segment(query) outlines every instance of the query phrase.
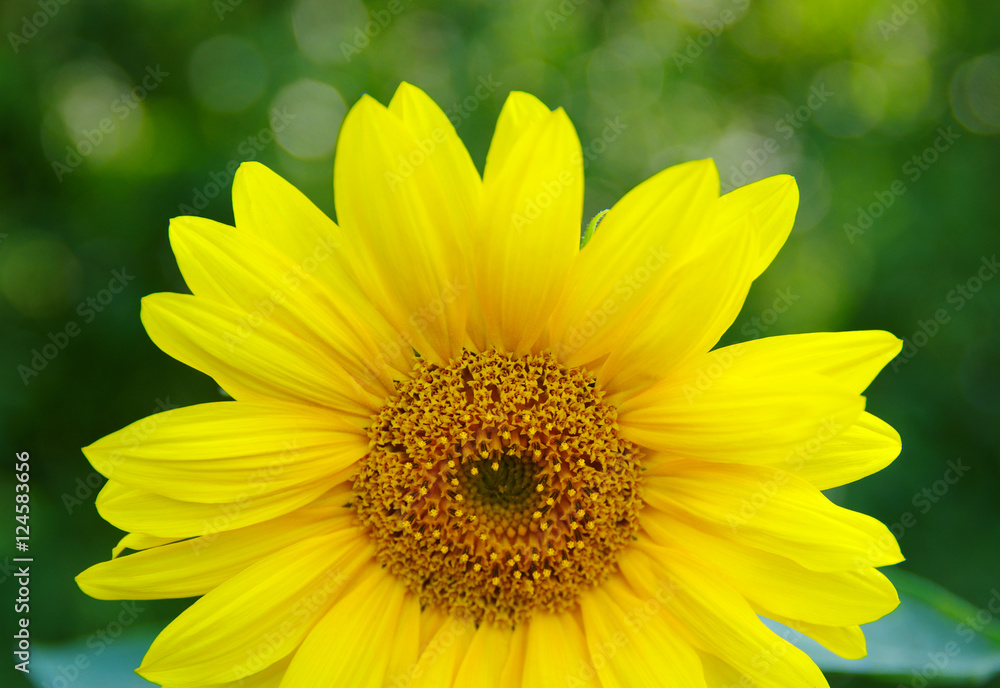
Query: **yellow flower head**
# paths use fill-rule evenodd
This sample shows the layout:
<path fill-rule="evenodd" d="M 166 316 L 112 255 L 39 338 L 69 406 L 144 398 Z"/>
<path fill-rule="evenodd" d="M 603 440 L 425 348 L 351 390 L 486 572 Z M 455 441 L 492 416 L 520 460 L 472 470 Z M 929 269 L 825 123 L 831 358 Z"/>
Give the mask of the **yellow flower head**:
<path fill-rule="evenodd" d="M 882 523 L 831 504 L 820 492 L 878 471 L 894 459 L 901 444 L 893 429 L 865 411 L 861 393 L 901 345 L 884 331 L 778 336 L 712 350 L 740 310 L 751 283 L 773 259 L 792 227 L 799 194 L 791 176 L 772 177 L 720 196 L 717 170 L 710 160 L 677 165 L 647 179 L 613 206 L 581 250 L 583 155 L 568 116 L 523 93 L 511 93 L 501 113 L 481 177 L 444 113 L 419 89 L 403 83 L 387 108 L 364 96 L 343 121 L 334 172 L 337 225 L 286 182 L 258 163 L 243 164 L 234 181 L 235 228 L 192 216 L 171 221 L 170 240 L 191 294 L 153 294 L 143 301 L 142 322 L 160 349 L 214 378 L 234 399 L 162 412 L 104 438 L 83 451 L 109 481 L 96 501 L 102 517 L 128 533 L 108 560 L 79 575 L 82 590 L 104 600 L 203 596 L 159 634 L 138 672 L 170 688 L 351 686 L 518 688 L 661 686 L 795 688 L 827 685 L 814 663 L 763 625 L 762 616 L 794 627 L 846 658 L 866 653 L 860 628 L 897 606 L 895 590 L 875 568 L 901 561 L 898 545 Z"/>

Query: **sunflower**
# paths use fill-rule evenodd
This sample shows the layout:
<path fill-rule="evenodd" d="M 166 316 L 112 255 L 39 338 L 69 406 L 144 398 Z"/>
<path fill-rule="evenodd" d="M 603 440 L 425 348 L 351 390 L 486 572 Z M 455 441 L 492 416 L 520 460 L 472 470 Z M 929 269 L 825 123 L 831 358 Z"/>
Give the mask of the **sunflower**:
<path fill-rule="evenodd" d="M 234 399 L 172 410 L 145 419 L 84 448 L 89 462 L 109 480 L 96 501 L 103 518 L 127 533 L 108 560 L 77 576 L 82 590 L 100 599 L 199 598 L 155 639 L 137 673 L 166 687 L 627 687 L 825 687 L 823 673 L 800 651 L 767 628 L 762 617 L 796 628 L 844 658 L 866 654 L 860 625 L 889 613 L 899 602 L 892 585 L 875 569 L 902 560 L 896 541 L 881 522 L 832 504 L 821 491 L 873 474 L 896 458 L 901 444 L 893 429 L 864 410 L 863 390 L 900 348 L 899 339 L 878 331 L 780 336 L 712 349 L 740 311 L 750 285 L 771 261 L 791 230 L 799 196 L 793 178 L 777 175 L 720 196 L 718 173 L 711 160 L 681 164 L 654 175 L 616 202 L 581 249 L 583 155 L 568 116 L 523 93 L 511 93 L 502 109 L 481 177 L 445 114 L 419 89 L 403 83 L 386 108 L 365 95 L 343 121 L 334 168 L 336 225 L 286 181 L 259 164 L 245 163 L 234 180 L 235 228 L 192 216 L 171 221 L 170 241 L 191 295 L 163 293 L 144 298 L 141 318 L 150 337 L 166 353 L 213 378 Z"/>

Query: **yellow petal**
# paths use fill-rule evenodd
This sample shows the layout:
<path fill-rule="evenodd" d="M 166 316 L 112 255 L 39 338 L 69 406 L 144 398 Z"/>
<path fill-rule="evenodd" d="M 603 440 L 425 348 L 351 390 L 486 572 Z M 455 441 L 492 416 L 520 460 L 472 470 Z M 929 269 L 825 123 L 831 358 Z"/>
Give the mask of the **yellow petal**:
<path fill-rule="evenodd" d="M 487 174 L 495 174 L 503 164 L 503 160 L 508 158 L 514 146 L 528 128 L 551 114 L 551 110 L 535 96 L 521 91 L 511 91 L 502 108 L 487 156 Z"/>
<path fill-rule="evenodd" d="M 461 206 L 460 216 L 472 218 L 477 215 L 482 192 L 482 181 L 466 148 L 458 136 L 449 118 L 424 91 L 406 82 L 401 82 L 388 106 L 388 111 L 397 116 L 419 141 L 429 140 L 433 142 L 434 148 L 426 163 L 435 167 L 440 178 L 446 182 L 448 192 L 454 203 Z M 473 232 L 472 225 L 459 228 L 466 232 Z"/>
<path fill-rule="evenodd" d="M 410 676 L 418 660 L 422 649 L 420 645 L 422 623 L 424 615 L 421 609 L 419 598 L 408 593 L 404 599 L 396 626 L 394 638 L 391 645 L 391 653 L 386 670 L 384 684 L 391 686 L 406 685 L 406 678 Z"/>
<path fill-rule="evenodd" d="M 112 559 L 118 558 L 125 549 L 130 549 L 135 551 L 139 551 L 154 548 L 177 541 L 180 538 L 174 537 L 166 537 L 154 536 L 142 533 L 129 533 L 121 539 L 112 551 Z"/>
<path fill-rule="evenodd" d="M 822 375 L 831 378 L 857 394 L 864 391 L 884 366 L 898 354 L 903 342 L 886 331 L 850 331 L 849 332 L 797 334 L 763 338 L 718 349 L 691 363 L 686 375 L 697 378 L 700 372 L 703 378 L 692 380 L 692 384 L 711 384 L 715 377 L 730 374 L 764 379 L 796 372 Z"/>
<path fill-rule="evenodd" d="M 657 544 L 693 553 L 713 568 L 746 598 L 772 619 L 776 615 L 829 626 L 848 626 L 872 622 L 886 615 L 898 606 L 899 600 L 892 583 L 872 567 L 855 570 L 823 572 L 812 571 L 790 559 L 747 546 L 736 539 L 721 538 L 654 509 L 644 509 L 640 514 L 640 522 L 651 540 Z M 641 539 L 637 546 L 644 546 Z"/>
<path fill-rule="evenodd" d="M 601 220 L 599 231 L 581 252 L 550 322 L 551 347 L 566 365 L 579 366 L 604 356 L 614 348 L 621 330 L 631 324 L 639 309 L 658 294 L 676 270 L 702 250 L 707 233 L 698 231 L 719 195 L 718 172 L 711 160 L 702 160 L 671 167 L 646 180 L 619 200 Z"/>
<path fill-rule="evenodd" d="M 788 372 L 766 378 L 745 377 L 734 368 L 701 385 L 696 376 L 666 380 L 622 404 L 618 420 L 622 435 L 633 442 L 657 450 L 707 461 L 750 463 L 770 463 L 789 459 L 798 451 L 814 451 L 852 425 L 864 409 L 865 399 L 836 382 L 814 374 Z"/>
<path fill-rule="evenodd" d="M 682 638 L 662 614 L 670 601 L 665 590 L 661 600 L 656 598 L 642 599 L 635 595 L 621 576 L 617 575 L 580 597 L 580 607 L 591 657 L 590 662 L 599 675 L 603 688 L 630 688 L 634 686 L 661 685 L 664 677 L 669 676 L 671 684 L 693 688 L 705 688 L 705 682 L 699 658 L 691 645 Z"/>
<path fill-rule="evenodd" d="M 280 688 L 285 672 L 292 659 L 293 654 L 278 661 L 257 673 L 238 680 L 223 683 L 205 684 L 200 685 L 199 688 Z M 180 688 L 175 685 L 164 688 Z"/>
<path fill-rule="evenodd" d="M 261 495 L 246 495 L 237 501 L 218 503 L 198 503 L 176 500 L 143 490 L 132 488 L 112 480 L 103 487 L 96 500 L 96 507 L 102 518 L 121 530 L 146 533 L 154 537 L 174 539 L 209 536 L 278 517 L 308 504 L 332 487 L 324 482 L 291 490 Z"/>
<path fill-rule="evenodd" d="M 363 389 L 349 373 L 329 357 L 268 319 L 209 300 L 182 294 L 158 293 L 142 299 L 142 320 L 148 334 L 157 346 L 176 359 L 211 376 L 236 399 L 249 401 L 276 400 L 296 401 L 324 406 L 357 416 L 360 424 L 365 424 L 371 413 L 381 405 L 382 399 Z"/>
<path fill-rule="evenodd" d="M 548 688 L 567 685 L 600 688 L 601 683 L 592 664 L 583 631 L 578 622 L 571 613 L 560 614 L 536 613 L 528 623 L 523 682 L 523 688 Z"/>
<path fill-rule="evenodd" d="M 499 627 L 489 623 L 482 623 L 475 632 L 462 661 L 452 688 L 500 688 L 503 671 L 508 659 L 513 630 Z"/>
<path fill-rule="evenodd" d="M 234 211 L 238 235 L 248 242 L 264 241 L 292 261 L 291 274 L 282 274 L 279 286 L 294 291 L 323 287 L 334 296 L 335 304 L 325 304 L 331 309 L 331 316 L 355 330 L 359 346 L 369 350 L 373 342 L 379 347 L 374 362 L 377 367 L 385 366 L 406 373 L 412 366 L 412 350 L 396 329 L 389 324 L 364 293 L 352 271 L 349 250 L 342 230 L 291 184 L 263 165 L 255 162 L 246 162 L 241 165 L 233 181 Z"/>
<path fill-rule="evenodd" d="M 342 230 L 293 185 L 259 162 L 244 162 L 239 167 L 233 181 L 233 204 L 236 227 L 250 238 L 256 238 L 269 244 L 306 270 L 316 273 L 319 279 L 332 287 L 341 285 L 347 262 L 343 254 L 345 243 Z"/>
<path fill-rule="evenodd" d="M 856 423 L 829 441 L 811 451 L 807 448 L 803 451 L 797 451 L 778 466 L 807 480 L 820 489 L 824 490 L 850 483 L 872 474 L 888 466 L 901 452 L 901 441 L 897 432 L 890 425 L 865 411 L 859 417 Z"/>
<path fill-rule="evenodd" d="M 760 234 L 759 252 L 751 274 L 754 279 L 765 270 L 777 254 L 792 230 L 799 199 L 798 189 L 794 178 L 788 175 L 778 175 L 763 179 L 736 189 L 722 196 L 718 205 L 716 225 L 723 226 L 734 218 L 752 214 L 758 223 Z"/>
<path fill-rule="evenodd" d="M 521 624 L 514 628 L 509 644 L 508 656 L 500 675 L 499 688 L 522 688 L 522 680 L 525 662 L 528 624 Z"/>
<path fill-rule="evenodd" d="M 712 237 L 700 254 L 683 265 L 637 311 L 631 325 L 621 331 L 619 344 L 612 352 L 598 373 L 598 381 L 611 395 L 612 400 L 629 398 L 678 369 L 692 357 L 709 351 L 731 324 L 741 309 L 752 280 L 751 268 L 758 252 L 758 231 L 751 217 L 739 219 L 731 229 Z"/>
<path fill-rule="evenodd" d="M 874 518 L 836 506 L 811 484 L 782 470 L 769 467 L 731 464 L 715 464 L 677 461 L 670 464 L 671 474 L 645 477 L 643 498 L 646 505 L 682 519 L 697 519 L 699 527 L 719 536 L 788 558 L 813 571 L 836 571 L 859 570 L 896 564 L 903 560 L 897 542 L 888 528 Z"/>
<path fill-rule="evenodd" d="M 392 377 L 408 371 L 410 366 L 395 370 L 385 352 L 391 352 L 398 335 L 389 335 L 385 341 L 376 341 L 370 333 L 385 329 L 384 321 L 365 298 L 356 296 L 353 304 L 347 299 L 343 289 L 338 293 L 319 280 L 315 270 L 310 272 L 262 240 L 231 227 L 199 218 L 172 219 L 170 230 L 171 242 L 185 281 L 196 296 L 212 299 L 255 316 L 268 319 L 311 344 L 315 349 L 332 358 L 364 387 L 378 396 L 387 397 L 393 392 Z"/>
<path fill-rule="evenodd" d="M 424 648 L 416 665 L 411 672 L 412 681 L 409 688 L 439 688 L 443 686 L 452 686 L 475 632 L 474 624 L 443 613 L 439 617 L 436 631 Z"/>
<path fill-rule="evenodd" d="M 764 612 L 760 609 L 756 609 L 762 615 L 799 632 L 811 638 L 832 652 L 846 659 L 854 660 L 863 658 L 867 655 L 865 638 L 863 632 L 859 626 L 846 626 L 842 627 L 813 624 Z"/>
<path fill-rule="evenodd" d="M 123 484 L 178 500 L 213 503 L 228 502 L 323 482 L 329 487 L 345 480 L 368 450 L 368 438 L 328 409 L 288 403 L 216 402 L 174 409 L 143 419 L 82 449 L 97 471 Z"/>
<path fill-rule="evenodd" d="M 407 593 L 401 581 L 373 563 L 358 574 L 352 590 L 336 603 L 310 632 L 298 650 L 286 674 L 282 685 L 290 687 L 307 686 L 348 686 L 359 688 L 381 688 L 392 653 L 392 645 L 385 640 L 393 637 Z"/>
<path fill-rule="evenodd" d="M 338 218 L 346 234 L 357 247 L 354 269 L 370 298 L 401 334 L 424 358 L 439 363 L 455 357 L 464 345 L 467 304 L 470 281 L 466 259 L 469 242 L 469 229 L 476 219 L 473 200 L 457 201 L 450 188 L 454 182 L 458 196 L 468 180 L 453 180 L 448 163 L 454 158 L 445 151 L 438 154 L 438 146 L 449 137 L 440 129 L 438 139 L 422 139 L 396 115 L 366 95 L 348 113 L 342 125 L 335 161 L 334 186 Z"/>
<path fill-rule="evenodd" d="M 655 558 L 636 547 L 625 549 L 618 562 L 623 574 L 642 599 L 654 598 L 657 594 L 669 596 L 669 612 L 680 622 L 702 651 L 715 655 L 741 672 L 759 688 L 786 688 L 790 686 L 824 688 L 828 685 L 819 669 L 806 655 L 768 630 L 744 599 L 723 581 L 681 551 L 662 548 Z"/>
<path fill-rule="evenodd" d="M 150 599 L 191 597 L 203 595 L 265 557 L 286 547 L 289 543 L 329 533 L 352 525 L 353 511 L 343 507 L 349 493 L 342 491 L 341 502 L 327 502 L 322 509 L 302 509 L 265 522 L 207 536 L 159 546 L 95 565 L 78 575 L 75 580 L 86 594 L 99 599 Z"/>
<path fill-rule="evenodd" d="M 234 681 L 262 670 L 295 650 L 315 624 L 357 579 L 360 570 L 372 560 L 373 551 L 361 529 L 351 528 L 297 542 L 246 569 L 201 598 L 174 620 L 154 641 L 137 673 L 152 682 L 193 688 L 204 683 Z"/>
<path fill-rule="evenodd" d="M 561 109 L 541 115 L 533 101 L 511 96 L 501 113 L 497 128 L 498 142 L 491 146 L 484 174 L 484 205 L 480 224 L 484 243 L 476 255 L 477 289 L 493 346 L 523 354 L 534 346 L 555 306 L 578 250 L 582 213 L 583 185 L 582 153 L 576 133 L 566 114 Z"/>
<path fill-rule="evenodd" d="M 426 93 L 411 84 L 402 82 L 388 105 L 389 111 L 398 116 L 420 141 L 430 140 L 436 143 L 433 155 L 433 162 L 437 167 L 440 178 L 448 180 L 448 189 L 453 202 L 464 205 L 463 214 L 477 218 L 482 197 L 482 180 L 465 146 L 458 136 L 449 118 Z M 470 279 L 469 286 L 468 311 L 466 329 L 474 348 L 482 352 L 488 345 L 485 318 L 475 292 L 475 279 Z M 474 223 L 464 228 L 472 239 L 470 246 L 472 251 L 478 250 L 482 243 L 478 238 L 478 227 Z"/>

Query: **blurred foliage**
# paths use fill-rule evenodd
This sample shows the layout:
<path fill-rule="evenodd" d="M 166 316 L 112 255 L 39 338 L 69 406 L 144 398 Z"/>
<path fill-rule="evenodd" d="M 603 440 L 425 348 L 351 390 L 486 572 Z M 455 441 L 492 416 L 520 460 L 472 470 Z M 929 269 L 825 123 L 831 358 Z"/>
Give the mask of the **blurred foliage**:
<path fill-rule="evenodd" d="M 998 251 L 996 184 L 1000 170 L 1000 4 L 984 1 L 905 0 L 814 4 L 789 0 L 668 0 L 631 2 L 438 0 L 304 0 L 277 3 L 77 0 L 6 0 L 0 7 L 4 44 L 0 49 L 0 317 L 3 323 L 0 433 L 6 457 L 26 449 L 32 456 L 33 636 L 51 642 L 105 630 L 121 611 L 118 604 L 89 600 L 74 585 L 72 575 L 108 555 L 118 536 L 93 510 L 98 481 L 78 448 L 160 408 L 219 399 L 215 383 L 155 349 L 138 320 L 140 297 L 154 291 L 185 291 L 167 242 L 167 219 L 191 211 L 231 223 L 228 195 L 232 171 L 241 160 L 259 159 L 286 177 L 332 215 L 332 161 L 336 132 L 345 109 L 366 91 L 386 103 L 401 79 L 423 87 L 448 111 L 481 169 L 493 125 L 508 90 L 526 90 L 571 114 L 587 154 L 587 218 L 663 167 L 693 158 L 714 157 L 725 189 L 771 174 L 793 173 L 803 193 L 795 231 L 773 266 L 759 280 L 726 341 L 794 332 L 878 328 L 907 337 L 908 349 L 870 388 L 869 408 L 895 426 L 904 438 L 904 453 L 887 471 L 833 493 L 834 499 L 889 522 L 900 537 L 907 569 L 926 576 L 981 607 L 998 584 L 1000 400 L 1000 283 L 989 263 Z M 161 624 L 186 602 L 144 604 L 141 623 Z M 950 460 L 970 468 L 954 485 L 943 482 Z M 11 473 L 0 473 L 4 504 L 13 493 Z M 868 686 L 865 678 L 833 677 L 833 685 Z"/>

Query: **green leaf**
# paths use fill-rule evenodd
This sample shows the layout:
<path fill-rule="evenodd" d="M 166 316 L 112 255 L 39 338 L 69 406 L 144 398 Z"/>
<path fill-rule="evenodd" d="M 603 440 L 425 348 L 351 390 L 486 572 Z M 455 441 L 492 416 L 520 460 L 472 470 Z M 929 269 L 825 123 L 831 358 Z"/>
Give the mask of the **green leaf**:
<path fill-rule="evenodd" d="M 582 250 L 592 238 L 596 232 L 597 227 L 601 220 L 608 211 L 609 213 L 609 209 L 605 209 L 594 216 L 585 229 L 581 238 L 580 249 Z"/>
<path fill-rule="evenodd" d="M 892 569 L 884 571 L 897 588 L 901 603 L 896 610 L 882 619 L 862 627 L 867 641 L 868 656 L 860 660 L 845 660 L 828 651 L 812 640 L 782 625 L 766 620 L 770 627 L 809 655 L 824 672 L 874 675 L 913 686 L 982 683 L 1000 672 L 1000 623 L 996 619 L 1000 611 L 1000 591 L 994 589 L 982 608 L 978 608 L 935 584 L 911 573 Z"/>
<path fill-rule="evenodd" d="M 67 685 L 77 688 L 149 688 L 154 685 L 134 673 L 143 657 L 162 627 L 141 626 L 123 629 L 119 624 L 113 624 L 100 632 L 65 643 L 58 644 L 32 643 L 30 671 L 28 675 L 31 685 L 40 688 Z"/>

